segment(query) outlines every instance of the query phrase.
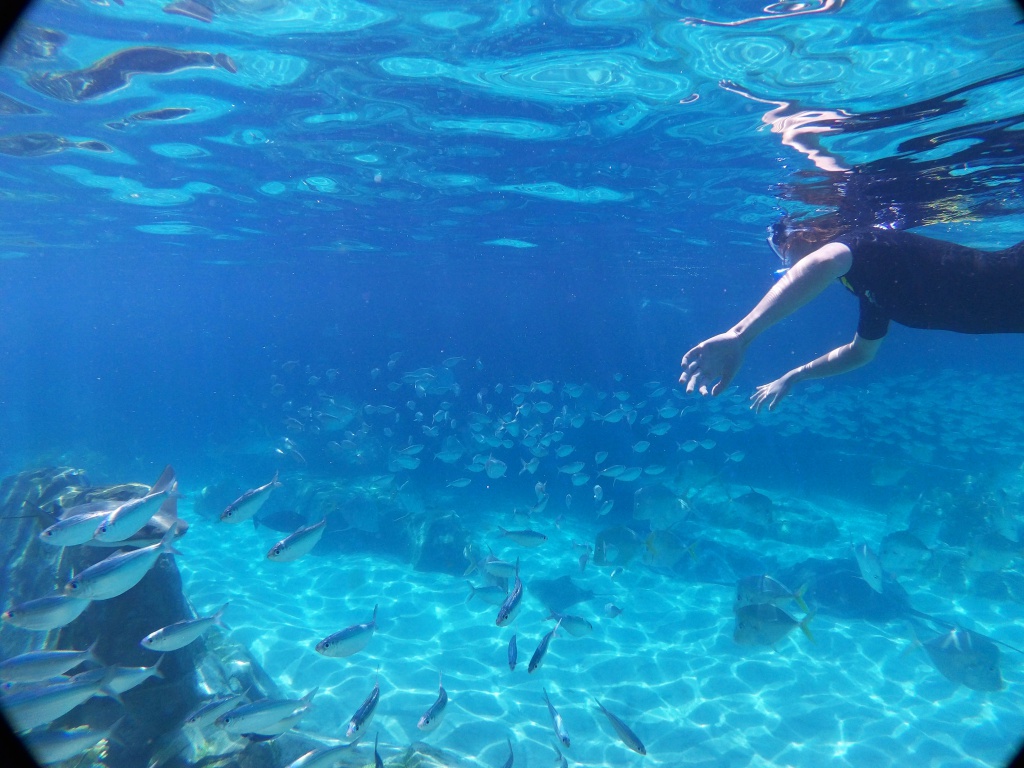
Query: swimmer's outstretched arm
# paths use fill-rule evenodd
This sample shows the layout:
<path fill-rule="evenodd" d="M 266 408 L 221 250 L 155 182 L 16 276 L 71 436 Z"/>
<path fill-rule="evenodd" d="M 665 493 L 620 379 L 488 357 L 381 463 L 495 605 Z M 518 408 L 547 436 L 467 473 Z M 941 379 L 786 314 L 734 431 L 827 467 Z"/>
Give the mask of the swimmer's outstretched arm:
<path fill-rule="evenodd" d="M 748 315 L 730 330 L 706 340 L 686 353 L 681 362 L 683 370 L 678 382 L 686 385 L 686 393 L 697 391 L 701 394 L 716 396 L 726 389 L 741 366 L 746 347 L 763 331 L 801 307 L 819 294 L 832 282 L 848 272 L 852 264 L 852 256 L 848 247 L 840 243 L 832 243 L 818 249 L 797 262 L 768 292 Z"/>
<path fill-rule="evenodd" d="M 791 390 L 796 383 L 809 379 L 822 378 L 842 374 L 860 367 L 873 360 L 883 339 L 868 340 L 855 335 L 853 341 L 787 373 L 775 381 L 759 386 L 751 397 L 751 409 L 757 412 L 767 403 L 768 409 L 773 411 L 776 406 Z"/>

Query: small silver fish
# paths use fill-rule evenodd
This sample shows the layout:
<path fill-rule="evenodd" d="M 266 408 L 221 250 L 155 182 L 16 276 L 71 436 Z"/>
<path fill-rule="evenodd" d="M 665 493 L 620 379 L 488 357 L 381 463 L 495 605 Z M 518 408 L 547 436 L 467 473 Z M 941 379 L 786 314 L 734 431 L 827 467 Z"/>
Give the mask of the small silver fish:
<path fill-rule="evenodd" d="M 528 529 L 518 530 L 508 530 L 499 526 L 502 536 L 510 539 L 518 545 L 531 548 L 539 546 L 547 540 L 547 536 L 540 532 Z"/>
<path fill-rule="evenodd" d="M 517 661 L 518 656 L 516 634 L 513 634 L 509 641 L 508 648 L 508 663 L 510 671 L 514 671 Z"/>
<path fill-rule="evenodd" d="M 465 601 L 467 604 L 475 597 L 490 605 L 499 606 L 503 603 L 507 595 L 507 591 L 499 586 L 495 585 L 486 585 L 482 587 L 476 587 L 471 583 L 466 581 L 471 590 Z"/>
<path fill-rule="evenodd" d="M 327 519 L 325 515 L 319 522 L 300 528 L 274 545 L 267 553 L 266 558 L 276 562 L 289 562 L 297 560 L 310 552 L 321 539 L 326 528 Z"/>
<path fill-rule="evenodd" d="M 553 629 L 546 634 L 532 656 L 528 666 L 528 673 L 532 673 L 538 669 L 542 664 L 552 640 L 555 636 L 556 630 L 562 625 L 560 619 Z"/>
<path fill-rule="evenodd" d="M 441 676 L 439 672 L 439 690 L 437 698 L 433 704 L 428 708 L 418 721 L 417 726 L 420 730 L 427 732 L 432 731 L 438 727 L 443 719 L 448 701 L 448 697 L 441 680 Z"/>
<path fill-rule="evenodd" d="M 268 483 L 248 491 L 229 505 L 220 516 L 220 521 L 230 523 L 240 523 L 250 519 L 259 511 L 268 499 L 273 489 L 281 485 L 278 479 L 278 472 L 275 472 L 273 479 Z"/>
<path fill-rule="evenodd" d="M 97 662 L 94 652 L 98 640 L 88 649 L 83 651 L 71 650 L 48 650 L 28 652 L 0 662 L 0 679 L 9 682 L 34 682 L 43 681 L 60 676 L 69 670 L 87 661 Z"/>
<path fill-rule="evenodd" d="M 1 618 L 5 622 L 28 630 L 47 631 L 67 625 L 84 612 L 92 601 L 85 599 L 75 599 L 62 594 L 55 594 L 31 600 L 12 607 L 3 613 Z"/>
<path fill-rule="evenodd" d="M 315 688 L 300 699 L 262 699 L 235 708 L 217 718 L 215 724 L 230 734 L 260 733 L 260 728 L 270 728 L 299 710 L 309 706 L 319 688 Z"/>
<path fill-rule="evenodd" d="M 115 597 L 128 591 L 138 583 L 155 564 L 162 553 L 179 554 L 173 547 L 172 543 L 176 533 L 176 527 L 172 526 L 167 531 L 161 541 L 150 546 L 124 552 L 118 552 L 87 568 L 71 579 L 64 587 L 64 594 L 77 599 L 102 600 Z"/>
<path fill-rule="evenodd" d="M 644 745 L 631 729 L 620 719 L 606 708 L 599 700 L 594 699 L 611 724 L 620 740 L 630 749 L 641 755 L 646 755 L 646 750 Z"/>
<path fill-rule="evenodd" d="M 289 764 L 286 768 L 334 768 L 339 765 L 344 755 L 354 750 L 352 744 L 343 744 L 336 746 L 317 749 L 306 753 Z"/>
<path fill-rule="evenodd" d="M 504 626 L 513 620 L 521 607 L 521 603 L 523 595 L 523 585 L 519 576 L 519 562 L 517 558 L 515 569 L 515 580 L 513 588 L 499 609 L 496 620 L 496 626 Z"/>
<path fill-rule="evenodd" d="M 576 637 L 581 637 L 592 633 L 593 627 L 591 623 L 583 617 L 559 613 L 555 611 L 551 610 L 546 620 L 556 620 L 570 634 Z"/>
<path fill-rule="evenodd" d="M 374 688 L 351 718 L 346 733 L 346 737 L 350 739 L 356 739 L 361 738 L 373 717 L 380 698 L 379 679 L 375 683 Z"/>
<path fill-rule="evenodd" d="M 857 563 L 862 577 L 873 590 L 881 594 L 884 588 L 884 578 L 881 564 L 876 554 L 869 548 L 867 544 L 862 544 L 854 549 Z"/>
<path fill-rule="evenodd" d="M 553 706 L 547 693 L 545 688 L 542 689 L 552 722 L 555 735 L 564 747 L 570 748 L 570 739 L 561 716 Z"/>
<path fill-rule="evenodd" d="M 22 742 L 36 760 L 43 765 L 49 765 L 69 760 L 74 757 L 80 756 L 103 739 L 108 739 L 113 732 L 117 730 L 123 719 L 123 717 L 105 729 L 77 728 L 70 730 L 36 730 L 22 736 Z"/>
<path fill-rule="evenodd" d="M 110 509 L 102 509 L 76 513 L 63 518 L 57 522 L 45 529 L 39 534 L 41 541 L 53 546 L 68 546 L 84 544 L 92 539 L 99 523 L 109 515 Z"/>
<path fill-rule="evenodd" d="M 60 717 L 91 697 L 103 693 L 112 694 L 106 687 L 106 679 L 90 678 L 37 686 L 13 692 L 3 698 L 3 713 L 16 731 L 27 731 L 42 725 L 47 724 Z"/>
<path fill-rule="evenodd" d="M 143 497 L 126 501 L 108 514 L 95 530 L 93 538 L 102 542 L 116 542 L 125 540 L 143 528 L 160 508 L 174 490 L 175 484 L 175 476 L 173 468 L 168 464 L 148 495 Z"/>
<path fill-rule="evenodd" d="M 140 643 L 143 647 L 153 651 L 168 652 L 180 649 L 190 644 L 215 625 L 221 625 L 221 619 L 228 606 L 227 602 L 215 613 L 210 616 L 180 621 L 157 630 L 146 636 Z"/>
<path fill-rule="evenodd" d="M 185 720 L 185 725 L 191 725 L 201 728 L 211 725 L 222 715 L 241 705 L 242 693 L 216 698 L 201 705 L 187 716 Z"/>
<path fill-rule="evenodd" d="M 378 606 L 375 604 L 370 622 L 353 625 L 332 634 L 320 641 L 316 646 L 316 652 L 329 657 L 344 657 L 349 656 L 363 649 L 368 643 L 377 627 L 376 619 Z"/>

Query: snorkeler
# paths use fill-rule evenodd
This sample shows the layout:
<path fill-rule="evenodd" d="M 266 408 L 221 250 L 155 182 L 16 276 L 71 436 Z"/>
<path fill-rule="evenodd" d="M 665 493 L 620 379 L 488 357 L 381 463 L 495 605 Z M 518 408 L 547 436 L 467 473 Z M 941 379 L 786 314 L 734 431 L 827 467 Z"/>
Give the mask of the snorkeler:
<path fill-rule="evenodd" d="M 765 403 L 772 411 L 798 382 L 846 373 L 873 360 L 892 321 L 909 327 L 975 334 L 1024 332 L 1024 242 L 1002 251 L 988 252 L 903 231 L 870 227 L 851 230 L 818 221 L 800 225 L 783 219 L 770 227 L 768 241 L 787 269 L 751 312 L 731 329 L 702 342 L 683 355 L 680 383 L 686 385 L 686 392 L 716 396 L 727 388 L 742 364 L 746 348 L 760 333 L 806 304 L 837 279 L 860 300 L 860 317 L 853 341 L 784 374 L 781 378 L 758 387 L 750 399 L 756 413 Z"/>

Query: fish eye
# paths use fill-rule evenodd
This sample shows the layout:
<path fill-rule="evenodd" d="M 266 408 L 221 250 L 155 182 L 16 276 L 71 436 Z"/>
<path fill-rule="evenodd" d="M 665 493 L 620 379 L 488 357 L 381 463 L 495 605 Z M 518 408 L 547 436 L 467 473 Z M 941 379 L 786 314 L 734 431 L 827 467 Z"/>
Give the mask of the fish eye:
<path fill-rule="evenodd" d="M 68 584 L 72 590 L 75 590 L 79 588 L 79 585 L 77 581 L 72 581 Z"/>

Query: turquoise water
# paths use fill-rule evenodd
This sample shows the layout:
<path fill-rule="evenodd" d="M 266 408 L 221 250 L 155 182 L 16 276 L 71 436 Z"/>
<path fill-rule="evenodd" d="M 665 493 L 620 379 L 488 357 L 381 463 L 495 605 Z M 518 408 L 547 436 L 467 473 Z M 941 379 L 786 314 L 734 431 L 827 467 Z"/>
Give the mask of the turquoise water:
<path fill-rule="evenodd" d="M 571 736 L 570 766 L 1001 766 L 1024 736 L 1021 340 L 1016 336 L 970 336 L 893 327 L 873 364 L 841 378 L 803 384 L 771 414 L 748 409 L 753 388 L 851 338 L 857 305 L 837 286 L 757 341 L 732 387 L 718 399 L 687 397 L 676 381 L 685 350 L 736 322 L 771 286 L 777 263 L 763 238 L 779 214 L 830 213 L 992 250 L 1022 242 L 1022 27 L 1014 4 L 531 2 L 441 4 L 216 0 L 34 3 L 0 56 L 0 304 L 0 454 L 4 608 L 47 594 L 113 550 L 45 545 L 37 535 L 80 490 L 153 481 L 169 463 L 178 477 L 177 513 L 189 530 L 141 583 L 48 633 L 0 623 L 0 656 L 93 644 L 104 663 L 150 667 L 159 657 L 137 644 L 151 630 L 226 607 L 223 624 L 160 663 L 163 674 L 114 700 L 98 696 L 41 726 L 49 732 L 118 729 L 67 765 L 282 765 L 317 746 L 343 744 L 349 719 L 379 681 L 381 698 L 367 737 L 340 758 L 343 765 L 369 765 L 376 735 L 385 765 L 504 766 L 510 739 L 516 766 L 550 764 L 556 755 L 545 689 Z M 181 725 L 202 698 L 230 693 L 295 699 L 318 689 L 292 731 L 254 744 L 221 728 Z M 770 642 L 737 643 L 737 581 L 768 573 L 807 602 L 783 598 Z M 489 554 L 520 567 L 525 597 L 514 623 L 496 626 L 497 607 L 469 591 L 489 584 L 480 562 Z M 323 657 L 314 646 L 333 632 L 368 621 L 377 605 L 377 628 L 365 648 L 346 658 Z M 538 671 L 526 671 L 554 602 L 593 625 L 582 637 L 560 626 Z M 323 539 L 295 563 L 267 560 L 274 542 L 326 517 Z M 255 526 L 217 522 L 227 505 L 279 475 Z M 998 648 L 999 689 L 967 684 L 965 666 L 977 649 Z M 869 588 L 853 551 L 865 543 L 882 558 L 883 593 Z M 426 734 L 416 722 L 438 694 L 438 674 L 450 698 L 442 725 Z M 646 746 L 646 757 L 628 750 L 594 699 L 623 720 Z M 501 529 L 542 532 L 540 547 L 519 545 Z M 519 663 L 509 670 L 508 642 L 516 634 Z"/>

